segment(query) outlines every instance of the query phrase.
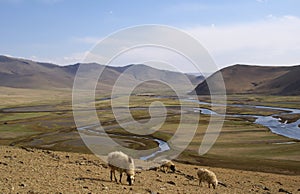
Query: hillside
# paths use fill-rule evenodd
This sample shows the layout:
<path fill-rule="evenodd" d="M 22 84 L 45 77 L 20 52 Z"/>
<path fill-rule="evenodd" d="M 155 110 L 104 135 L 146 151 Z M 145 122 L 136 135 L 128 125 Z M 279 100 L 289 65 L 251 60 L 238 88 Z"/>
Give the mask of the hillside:
<path fill-rule="evenodd" d="M 226 88 L 227 94 L 262 94 L 271 95 L 269 94 L 278 95 L 300 95 L 300 66 L 284 67 L 255 66 L 245 65 L 235 65 L 228 67 L 224 68 L 210 76 L 207 80 L 214 85 L 215 88 L 219 88 L 219 82 L 214 82 L 217 76 L 216 75 L 220 73 L 222 74 Z M 205 94 L 209 94 L 209 90 L 206 81 L 204 81 L 195 88 L 196 93 L 200 95 Z"/>
<path fill-rule="evenodd" d="M 42 63 L 24 59 L 12 58 L 13 57 L 0 56 L 0 86 L 8 87 L 21 88 L 47 89 L 52 88 L 72 88 L 74 79 L 77 71 L 80 65 L 84 66 L 84 73 L 83 77 L 84 79 L 97 74 L 102 71 L 101 77 L 98 81 L 99 87 L 104 90 L 108 90 L 111 89 L 117 79 L 122 75 L 126 81 L 125 85 L 130 83 L 135 84 L 141 81 L 154 80 L 161 82 L 173 84 L 183 84 L 185 77 L 189 78 L 194 85 L 196 85 L 202 81 L 203 77 L 198 77 L 181 73 L 157 69 L 144 65 L 129 65 L 122 67 L 105 66 L 94 63 L 67 65 L 69 66 L 61 66 L 54 64 L 46 63 Z M 152 82 L 145 85 L 151 88 L 157 88 L 162 84 Z M 90 84 L 88 80 L 85 84 Z"/>
<path fill-rule="evenodd" d="M 165 173 L 161 171 L 157 171 L 135 168 L 139 169 L 136 174 L 133 186 L 128 186 L 124 177 L 122 185 L 110 181 L 109 170 L 106 164 L 94 155 L 62 152 L 22 148 L 0 146 L 0 193 L 139 193 L 143 194 L 156 193 L 187 193 L 191 194 L 206 193 L 222 193 L 227 194 L 235 193 L 239 194 L 246 193 L 276 193 L 280 192 L 287 193 L 296 193 L 300 191 L 300 181 L 299 176 L 282 175 L 276 174 L 227 169 L 204 166 L 198 166 L 175 163 L 177 171 L 174 173 Z M 197 168 L 204 168 L 214 171 L 219 181 L 227 185 L 227 187 L 220 185 L 214 190 L 213 188 L 208 188 L 206 184 L 199 188 L 196 176 Z"/>

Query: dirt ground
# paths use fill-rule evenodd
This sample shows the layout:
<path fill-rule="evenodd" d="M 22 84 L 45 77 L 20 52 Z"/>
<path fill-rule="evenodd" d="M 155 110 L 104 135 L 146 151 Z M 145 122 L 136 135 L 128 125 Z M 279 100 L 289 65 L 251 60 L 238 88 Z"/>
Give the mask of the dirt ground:
<path fill-rule="evenodd" d="M 178 171 L 174 173 L 165 173 L 161 171 L 145 170 L 139 171 L 136 175 L 134 185 L 130 187 L 126 182 L 126 178 L 123 178 L 123 183 L 119 184 L 110 181 L 109 170 L 104 162 L 94 155 L 33 149 L 0 146 L 0 193 L 153 193 L 185 193 L 189 194 L 194 193 L 294 193 L 300 193 L 300 176 L 293 176 L 236 170 L 209 167 L 205 167 L 215 172 L 219 181 L 227 185 L 227 187 L 220 185 L 215 189 L 207 187 L 207 183 L 200 187 L 196 178 L 197 169 L 203 166 L 198 166 L 175 163 Z"/>

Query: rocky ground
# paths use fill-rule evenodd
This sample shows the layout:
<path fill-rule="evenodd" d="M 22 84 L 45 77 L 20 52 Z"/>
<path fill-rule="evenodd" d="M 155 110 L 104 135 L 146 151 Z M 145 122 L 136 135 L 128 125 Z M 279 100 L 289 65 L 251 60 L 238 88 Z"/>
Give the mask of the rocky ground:
<path fill-rule="evenodd" d="M 110 181 L 109 174 L 109 170 L 104 162 L 94 155 L 42 150 L 0 146 L 0 193 L 154 193 L 185 193 L 189 194 L 194 193 L 288 193 L 300 193 L 300 176 L 294 176 L 255 172 L 208 167 L 203 167 L 209 169 L 215 172 L 219 180 L 227 186 L 219 185 L 216 189 L 208 188 L 206 184 L 200 187 L 196 179 L 196 175 L 197 169 L 204 166 L 198 166 L 175 163 L 178 170 L 176 173 L 165 173 L 160 171 L 146 170 L 142 170 L 136 174 L 136 180 L 133 186 L 129 186 L 123 178 L 123 184 L 118 184 Z"/>

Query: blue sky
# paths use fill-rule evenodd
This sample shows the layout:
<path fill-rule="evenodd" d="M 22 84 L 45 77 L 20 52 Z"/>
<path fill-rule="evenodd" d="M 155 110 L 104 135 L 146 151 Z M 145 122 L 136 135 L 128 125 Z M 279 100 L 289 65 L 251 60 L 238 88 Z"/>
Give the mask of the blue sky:
<path fill-rule="evenodd" d="M 253 0 L 235 1 L 231 0 L 183 1 L 170 0 L 160 1 L 144 1 L 132 0 L 128 1 L 114 0 L 109 1 L 99 0 L 82 1 L 76 0 L 0 0 L 0 16 L 1 20 L 0 41 L 0 54 L 26 58 L 41 61 L 47 61 L 64 65 L 82 61 L 85 55 L 99 40 L 116 31 L 131 26 L 147 24 L 156 24 L 169 25 L 180 29 L 194 36 L 210 53 L 219 67 L 240 63 L 271 65 L 285 65 L 300 64 L 300 14 L 299 10 L 300 0 Z"/>

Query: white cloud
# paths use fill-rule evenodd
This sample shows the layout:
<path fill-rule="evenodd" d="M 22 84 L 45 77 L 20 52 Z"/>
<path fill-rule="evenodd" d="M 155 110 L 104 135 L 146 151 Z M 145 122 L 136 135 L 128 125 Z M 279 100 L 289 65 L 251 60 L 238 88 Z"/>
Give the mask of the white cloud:
<path fill-rule="evenodd" d="M 26 58 L 34 61 L 43 62 L 53 63 L 59 65 L 68 65 L 77 63 L 85 61 L 84 60 L 84 59 L 88 52 L 79 52 L 77 53 L 73 53 L 69 55 L 65 56 L 57 57 L 46 57 L 34 56 L 26 57 Z"/>
<path fill-rule="evenodd" d="M 219 66 L 229 65 L 236 63 L 267 64 L 273 65 L 280 64 L 278 65 L 299 64 L 300 62 L 300 18 L 291 16 L 276 17 L 272 15 L 261 21 L 251 23 L 234 25 L 220 26 L 215 25 L 214 27 L 208 26 L 200 26 L 187 29 L 185 30 L 196 38 L 208 49 Z"/>
<path fill-rule="evenodd" d="M 72 41 L 79 43 L 90 44 L 95 44 L 104 38 L 95 37 L 87 36 L 85 37 L 76 37 L 72 38 Z"/>
<path fill-rule="evenodd" d="M 184 30 L 195 37 L 209 52 L 217 64 L 219 68 L 237 63 L 252 64 L 277 65 L 283 65 L 300 64 L 300 18 L 290 15 L 279 17 L 270 14 L 260 21 L 250 23 L 246 23 L 231 25 L 217 25 L 213 24 L 206 26 L 195 26 Z M 192 42 L 188 42 L 174 31 L 171 31 L 167 37 L 161 36 L 162 32 L 160 28 L 155 28 L 149 33 L 153 36 L 147 37 L 148 31 L 144 33 L 133 33 L 129 30 L 128 34 L 122 34 L 122 36 L 114 36 L 110 38 L 91 37 L 73 38 L 71 41 L 86 44 L 93 44 L 94 46 L 91 52 L 73 53 L 64 57 L 55 57 L 50 60 L 44 58 L 30 57 L 34 60 L 51 62 L 63 65 L 81 62 L 97 62 L 103 64 L 109 60 L 107 59 L 112 57 L 112 51 L 115 55 L 122 50 L 127 49 L 140 44 L 151 42 L 152 37 L 162 37 L 161 44 L 172 42 L 171 48 L 180 48 L 182 52 L 185 51 L 192 56 L 196 55 L 199 56 L 199 51 L 191 47 Z M 195 71 L 184 66 L 184 62 L 168 52 L 163 52 L 162 49 L 142 49 L 134 49 L 122 56 L 122 60 L 114 61 L 117 65 L 125 65 L 143 60 L 152 60 L 169 58 L 173 59 L 175 66 L 183 64 L 183 68 L 177 68 L 184 71 Z M 98 47 L 95 43 L 101 43 L 102 46 Z M 149 31 L 149 28 L 144 29 Z"/>

